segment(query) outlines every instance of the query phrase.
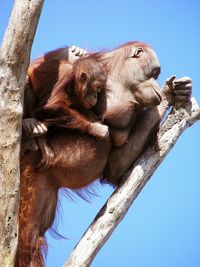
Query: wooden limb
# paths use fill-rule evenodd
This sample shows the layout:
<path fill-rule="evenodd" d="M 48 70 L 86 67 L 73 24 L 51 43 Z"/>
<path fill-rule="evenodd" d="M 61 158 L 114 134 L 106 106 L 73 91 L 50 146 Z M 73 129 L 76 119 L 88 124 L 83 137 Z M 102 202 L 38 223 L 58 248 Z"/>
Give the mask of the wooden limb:
<path fill-rule="evenodd" d="M 18 229 L 19 184 L 19 159 L 21 132 L 21 126 L 23 95 L 23 90 L 30 58 L 30 51 L 36 28 L 39 18 L 43 3 L 43 0 L 34 0 L 30 1 L 16 0 L 15 1 L 8 27 L 6 31 L 0 52 L 0 132 L 1 130 L 0 139 L 0 207 L 0 265 L 4 267 L 9 267 L 13 266 L 17 243 Z"/>
<path fill-rule="evenodd" d="M 90 265 L 97 253 L 110 236 L 116 227 L 126 214 L 131 205 L 154 172 L 174 145 L 178 138 L 186 128 L 191 126 L 200 119 L 200 110 L 194 98 L 193 98 L 191 102 L 187 104 L 186 109 L 182 108 L 175 110 L 174 108 L 161 127 L 158 134 L 158 143 L 148 148 L 127 173 L 120 186 L 115 191 L 103 207 L 99 212 L 96 217 L 75 248 L 68 260 L 64 265 L 64 267 L 85 267 Z"/>

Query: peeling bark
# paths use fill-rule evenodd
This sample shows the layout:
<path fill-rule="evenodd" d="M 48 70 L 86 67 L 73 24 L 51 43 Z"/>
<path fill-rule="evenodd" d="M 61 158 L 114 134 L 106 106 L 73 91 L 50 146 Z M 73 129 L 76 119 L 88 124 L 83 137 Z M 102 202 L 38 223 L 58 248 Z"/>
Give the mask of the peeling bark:
<path fill-rule="evenodd" d="M 185 129 L 191 126 L 200 119 L 200 110 L 194 98 L 193 98 L 191 102 L 187 104 L 186 108 L 173 109 L 161 127 L 158 134 L 158 142 L 147 149 L 139 159 L 135 163 L 125 176 L 121 184 L 115 191 L 103 207 L 99 212 L 96 217 L 75 248 L 68 260 L 64 265 L 64 267 L 85 267 L 89 266 L 100 249 L 108 239 L 116 227 L 124 217 L 131 205 L 157 168 L 169 152 Z"/>
<path fill-rule="evenodd" d="M 29 1 L 19 0 L 15 0 L 15 2 L 10 19 L 8 27 L 6 31 L 0 52 L 0 137 L 0 203 L 1 207 L 0 212 L 0 252 L 1 266 L 6 267 L 11 267 L 13 264 L 17 243 L 18 229 L 18 225 L 17 221 L 19 200 L 19 157 L 21 130 L 22 107 L 23 101 L 23 90 L 30 58 L 30 52 L 37 25 L 43 4 L 43 0 L 35 0 Z"/>

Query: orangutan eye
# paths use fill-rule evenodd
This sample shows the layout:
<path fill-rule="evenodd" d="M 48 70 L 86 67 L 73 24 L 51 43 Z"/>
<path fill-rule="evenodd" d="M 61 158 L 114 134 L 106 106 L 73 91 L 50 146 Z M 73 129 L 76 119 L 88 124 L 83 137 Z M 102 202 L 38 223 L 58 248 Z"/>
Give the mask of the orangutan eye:
<path fill-rule="evenodd" d="M 90 98 L 97 99 L 98 94 L 97 93 L 93 93 L 90 95 L 92 97 Z"/>
<path fill-rule="evenodd" d="M 134 58 L 138 58 L 141 54 L 141 53 L 145 52 L 144 51 L 142 47 L 138 47 L 135 51 L 133 56 Z"/>

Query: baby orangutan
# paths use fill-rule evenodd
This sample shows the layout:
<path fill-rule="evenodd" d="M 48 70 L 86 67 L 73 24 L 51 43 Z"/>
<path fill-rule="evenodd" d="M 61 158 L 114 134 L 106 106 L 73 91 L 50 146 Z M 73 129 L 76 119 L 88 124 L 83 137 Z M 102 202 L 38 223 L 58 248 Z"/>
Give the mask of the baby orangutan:
<path fill-rule="evenodd" d="M 42 153 L 42 159 L 39 167 L 48 167 L 54 157 L 52 149 L 48 145 L 48 136 L 44 135 L 47 131 L 47 128 L 51 128 L 55 131 L 57 127 L 62 127 L 86 133 L 98 139 L 104 140 L 109 138 L 109 133 L 108 126 L 101 123 L 95 114 L 94 109 L 98 101 L 98 96 L 104 93 L 106 82 L 106 73 L 105 68 L 98 61 L 98 56 L 86 56 L 85 58 L 79 59 L 73 64 L 73 66 L 63 59 L 60 63 L 62 67 L 68 75 L 63 77 L 51 88 L 45 103 L 41 103 L 33 115 L 34 118 L 24 119 L 23 122 L 24 135 L 30 134 L 33 136 L 38 134 L 37 141 L 39 147 Z M 31 81 L 33 92 L 38 90 L 34 86 L 34 81 Z M 33 145 L 32 149 L 34 150 L 34 145 L 38 146 L 33 141 Z M 30 88 L 26 88 L 25 90 L 30 90 Z M 31 131 L 35 130 L 35 134 Z M 25 106 L 26 104 L 26 98 L 25 100 Z"/>

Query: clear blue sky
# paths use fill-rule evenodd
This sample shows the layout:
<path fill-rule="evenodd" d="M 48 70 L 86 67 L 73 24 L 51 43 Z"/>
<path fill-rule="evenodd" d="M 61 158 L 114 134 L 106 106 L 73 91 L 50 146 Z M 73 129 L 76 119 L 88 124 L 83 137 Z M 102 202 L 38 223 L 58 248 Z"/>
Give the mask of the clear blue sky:
<path fill-rule="evenodd" d="M 138 40 L 148 42 L 156 51 L 160 59 L 162 71 L 159 81 L 161 85 L 167 77 L 174 74 L 178 77 L 189 76 L 193 79 L 193 94 L 200 104 L 200 0 L 187 1 L 175 0 L 162 1 L 156 0 L 148 1 L 142 0 L 138 1 L 130 0 L 103 0 L 99 1 L 89 0 L 45 1 L 32 50 L 32 59 L 43 53 L 58 47 L 75 44 L 88 49 L 96 50 L 104 48 L 112 48 L 131 40 Z M 109 240 L 94 260 L 92 267 L 134 267 L 200 267 L 200 156 L 200 122 L 183 134 L 175 146 L 138 197 L 126 216 Z M 109 186 L 98 186 L 99 198 L 92 199 L 90 204 L 78 199 L 74 202 L 67 200 L 62 200 L 62 207 L 59 212 L 63 214 L 59 224 L 59 231 L 70 240 L 58 240 L 48 237 L 49 245 L 49 251 L 47 259 L 47 267 L 61 267 L 70 252 L 112 190 Z M 5 0 L 0 2 L 0 40 L 1 40 L 6 27 L 13 1 Z"/>

